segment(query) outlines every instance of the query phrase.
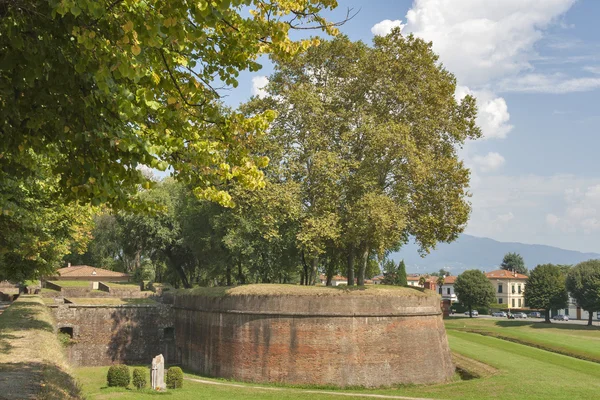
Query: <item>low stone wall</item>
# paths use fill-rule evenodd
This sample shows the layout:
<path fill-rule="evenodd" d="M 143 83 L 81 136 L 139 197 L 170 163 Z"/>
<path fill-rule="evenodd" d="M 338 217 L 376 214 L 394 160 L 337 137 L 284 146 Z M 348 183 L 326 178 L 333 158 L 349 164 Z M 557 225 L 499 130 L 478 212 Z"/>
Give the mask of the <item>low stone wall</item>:
<path fill-rule="evenodd" d="M 251 289 L 217 295 L 212 294 L 176 295 L 174 299 L 175 328 L 176 342 L 183 366 L 205 375 L 257 382 L 281 382 L 295 384 L 378 387 L 398 384 L 443 382 L 450 379 L 454 372 L 440 308 L 439 296 L 432 292 L 423 293 L 409 288 L 398 288 L 396 293 L 370 289 L 373 295 L 330 289 L 335 292 L 315 291 L 314 295 L 284 294 L 253 294 Z"/>
<path fill-rule="evenodd" d="M 142 364 L 149 364 L 154 356 L 162 353 L 168 363 L 174 363 L 177 359 L 175 351 L 172 314 L 168 305 L 158 304 L 126 305 L 83 305 L 69 304 L 49 305 L 57 322 L 57 329 L 67 332 L 72 332 L 73 340 L 67 349 L 67 355 L 71 364 L 77 366 L 99 366 L 117 363 Z"/>

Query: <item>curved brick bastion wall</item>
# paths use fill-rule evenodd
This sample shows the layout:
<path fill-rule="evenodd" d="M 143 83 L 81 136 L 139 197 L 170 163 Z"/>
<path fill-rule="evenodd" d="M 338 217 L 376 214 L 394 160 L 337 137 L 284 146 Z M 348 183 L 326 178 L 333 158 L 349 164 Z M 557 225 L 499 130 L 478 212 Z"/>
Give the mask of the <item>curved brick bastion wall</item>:
<path fill-rule="evenodd" d="M 370 287 L 364 290 L 347 290 L 336 288 L 288 286 L 284 285 L 249 285 L 227 289 L 204 290 L 179 293 L 174 299 L 175 334 L 179 357 L 183 366 L 205 375 L 257 382 L 282 382 L 294 384 L 307 384 L 375 387 L 409 383 L 434 383 L 448 380 L 454 372 L 440 308 L 439 298 L 434 292 L 394 287 Z"/>

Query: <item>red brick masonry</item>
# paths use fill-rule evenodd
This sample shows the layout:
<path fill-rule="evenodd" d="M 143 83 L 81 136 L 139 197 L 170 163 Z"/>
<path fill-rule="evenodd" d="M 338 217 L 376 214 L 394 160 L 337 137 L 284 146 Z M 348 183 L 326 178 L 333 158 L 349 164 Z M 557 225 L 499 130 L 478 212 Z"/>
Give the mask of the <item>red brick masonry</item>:
<path fill-rule="evenodd" d="M 423 296 L 403 296 L 325 296 L 245 295 L 214 297 L 198 295 L 176 296 L 174 304 L 176 344 L 183 366 L 205 375 L 257 382 L 282 382 L 296 384 L 378 387 L 410 383 L 430 383 L 448 381 L 453 375 L 454 371 L 437 295 Z"/>

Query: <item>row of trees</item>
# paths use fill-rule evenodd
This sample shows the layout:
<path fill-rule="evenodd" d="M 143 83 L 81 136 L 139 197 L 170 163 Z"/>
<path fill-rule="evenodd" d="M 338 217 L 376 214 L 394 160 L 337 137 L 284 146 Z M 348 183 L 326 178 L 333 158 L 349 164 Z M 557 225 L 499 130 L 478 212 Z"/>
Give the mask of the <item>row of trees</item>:
<path fill-rule="evenodd" d="M 539 265 L 531 271 L 524 292 L 525 302 L 529 308 L 545 310 L 545 319 L 549 324 L 551 310 L 564 308 L 568 307 L 569 295 L 575 300 L 578 306 L 589 313 L 588 325 L 592 324 L 593 313 L 600 311 L 600 260 L 590 260 L 573 266 L 548 264 Z M 486 307 L 495 302 L 496 293 L 493 286 L 484 273 L 478 270 L 468 270 L 459 275 L 454 286 L 455 291 L 460 302 L 468 307 L 470 314 L 473 307 L 481 306 Z"/>
<path fill-rule="evenodd" d="M 152 268 L 157 280 L 166 275 L 187 287 L 193 282 L 243 283 L 248 281 L 287 282 L 300 270 L 300 284 L 316 284 L 320 270 L 330 278 L 338 272 L 348 276 L 348 285 L 362 284 L 381 259 L 413 237 L 418 243 L 425 254 L 439 241 L 453 241 L 464 229 L 470 210 L 468 195 L 469 172 L 456 153 L 465 140 L 479 138 L 474 97 L 455 100 L 455 77 L 443 68 L 428 43 L 414 37 L 403 37 L 398 29 L 385 37 L 376 37 L 372 46 L 340 36 L 292 57 L 287 53 L 274 57 L 275 71 L 266 89 L 269 95 L 242 105 L 236 115 L 223 109 L 228 130 L 194 119 L 194 130 L 180 122 L 155 118 L 180 118 L 176 105 L 187 106 L 172 81 L 155 96 L 155 87 L 147 90 L 152 102 L 170 92 L 166 106 L 159 104 L 151 128 L 136 118 L 149 111 L 146 106 L 136 110 L 121 139 L 106 138 L 118 148 L 124 148 L 134 164 L 104 169 L 101 181 L 96 175 L 97 164 L 91 165 L 79 199 L 85 202 L 100 180 L 104 186 L 101 192 L 115 190 L 104 181 L 110 176 L 124 185 L 132 180 L 141 184 L 127 203 L 137 205 L 136 212 L 103 210 L 96 218 L 95 237 L 85 258 L 95 254 L 94 265 L 107 265 L 142 275 Z M 121 180 L 122 173 L 138 176 L 138 145 L 146 149 L 156 145 L 145 141 L 157 136 L 185 144 L 156 153 L 159 160 L 177 158 L 171 165 L 181 186 L 169 181 L 158 184 L 146 178 Z M 115 206 L 122 191 L 104 199 Z M 136 131 L 142 136 L 139 143 L 129 137 Z M 60 177 L 79 182 L 79 177 L 66 174 Z M 123 29 L 130 33 L 131 24 L 125 19 Z M 165 64 L 159 51 L 157 61 L 164 70 Z M 97 231 L 102 227 L 110 228 L 105 236 Z M 215 153 L 217 158 L 206 160 L 203 155 Z M 191 79 L 187 72 L 178 78 Z M 243 142 L 243 156 L 237 151 Z M 139 213 L 142 204 L 147 212 Z M 203 101 L 195 97 L 186 101 Z"/>
<path fill-rule="evenodd" d="M 95 0 L 59 1 L 22 0 L 17 2 L 3 2 L 0 6 L 0 140 L 0 279 L 22 280 L 50 274 L 70 248 L 85 249 L 95 207 L 105 205 L 117 210 L 147 210 L 149 205 L 139 202 L 135 193 L 154 184 L 142 174 L 144 168 L 168 170 L 198 196 L 225 205 L 233 204 L 227 185 L 232 182 L 247 189 L 264 187 L 264 177 L 260 169 L 267 162 L 262 154 L 252 153 L 248 144 L 265 132 L 275 115 L 268 111 L 250 116 L 222 107 L 219 86 L 235 87 L 240 70 L 260 70 L 257 58 L 266 54 L 282 60 L 291 58 L 319 41 L 311 38 L 297 41 L 290 39 L 290 29 L 300 28 L 319 29 L 329 34 L 337 34 L 336 25 L 325 20 L 320 12 L 337 6 L 336 0 L 294 1 L 283 2 L 256 0 L 243 1 L 179 2 L 154 1 L 134 2 Z"/>

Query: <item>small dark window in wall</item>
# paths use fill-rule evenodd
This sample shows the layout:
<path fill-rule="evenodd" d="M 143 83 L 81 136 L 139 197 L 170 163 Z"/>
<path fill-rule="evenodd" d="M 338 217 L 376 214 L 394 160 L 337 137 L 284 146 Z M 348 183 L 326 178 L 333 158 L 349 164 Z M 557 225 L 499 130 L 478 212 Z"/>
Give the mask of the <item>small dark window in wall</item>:
<path fill-rule="evenodd" d="M 59 333 L 67 334 L 72 340 L 73 336 L 73 327 L 62 327 L 60 328 L 59 329 Z"/>
<path fill-rule="evenodd" d="M 167 340 L 173 340 L 175 337 L 174 327 L 166 327 L 168 328 L 164 328 L 163 334 L 163 338 Z"/>
<path fill-rule="evenodd" d="M 447 288 L 447 295 L 450 295 L 451 293 L 451 289 L 449 288 Z"/>

